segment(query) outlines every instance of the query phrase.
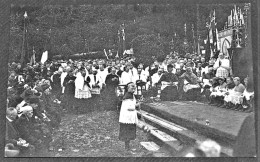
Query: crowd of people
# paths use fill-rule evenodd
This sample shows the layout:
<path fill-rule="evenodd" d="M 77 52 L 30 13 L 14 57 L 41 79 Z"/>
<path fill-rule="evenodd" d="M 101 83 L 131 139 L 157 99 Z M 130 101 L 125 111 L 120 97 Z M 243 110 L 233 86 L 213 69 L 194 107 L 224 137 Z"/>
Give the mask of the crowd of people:
<path fill-rule="evenodd" d="M 18 152 L 12 152 L 5 156 L 12 156 L 33 154 L 39 147 L 48 147 L 52 139 L 51 136 L 53 129 L 59 126 L 61 119 L 59 111 L 62 109 L 70 113 L 85 113 L 96 110 L 113 110 L 118 111 L 121 107 L 125 92 L 125 86 L 133 83 L 135 97 L 140 100 L 144 99 L 156 99 L 164 101 L 186 100 L 191 101 L 201 101 L 206 98 L 209 104 L 224 108 L 247 112 L 253 112 L 253 104 L 254 93 L 248 90 L 248 77 L 242 78 L 232 76 L 229 59 L 221 52 L 217 59 L 213 58 L 206 62 L 204 57 L 193 55 L 186 57 L 181 57 L 174 54 L 167 55 L 163 61 L 159 61 L 155 59 L 151 65 L 146 65 L 138 61 L 133 57 L 127 57 L 120 59 L 113 59 L 109 60 L 101 59 L 88 60 L 84 59 L 78 60 L 58 60 L 48 61 L 43 64 L 41 63 L 22 65 L 14 62 L 9 64 L 8 93 L 6 116 L 6 148 L 10 150 L 18 150 Z M 130 144 L 127 140 L 126 147 Z"/>

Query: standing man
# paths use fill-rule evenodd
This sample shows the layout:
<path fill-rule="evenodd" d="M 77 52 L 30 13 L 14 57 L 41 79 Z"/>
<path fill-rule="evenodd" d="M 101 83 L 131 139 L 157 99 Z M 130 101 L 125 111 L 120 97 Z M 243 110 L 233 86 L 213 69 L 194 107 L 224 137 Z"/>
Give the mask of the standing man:
<path fill-rule="evenodd" d="M 220 77 L 227 78 L 229 75 L 230 66 L 230 62 L 229 60 L 224 58 L 224 54 L 223 53 L 219 53 L 218 59 L 216 61 L 214 65 L 214 70 L 216 70 L 216 77 Z"/>
<path fill-rule="evenodd" d="M 90 81 L 91 92 L 92 98 L 90 99 L 91 101 L 91 105 L 94 110 L 98 108 L 100 108 L 100 92 L 102 88 L 102 80 L 100 76 L 99 74 L 98 76 L 97 69 L 95 68 L 93 68 L 93 74 L 91 74 L 89 75 Z"/>
<path fill-rule="evenodd" d="M 132 82 L 133 76 L 132 78 L 132 73 L 130 71 L 130 63 L 128 63 L 125 68 L 124 72 L 122 72 L 121 79 L 121 84 L 124 85 L 129 84 L 127 83 Z"/>
<path fill-rule="evenodd" d="M 106 87 L 105 94 L 105 98 L 104 102 L 107 111 L 108 110 L 116 110 L 117 106 L 117 102 L 116 89 L 117 85 L 118 87 L 119 82 L 119 78 L 116 74 L 116 69 L 115 67 L 111 67 L 111 73 L 107 75 L 106 79 L 105 80 Z"/>
<path fill-rule="evenodd" d="M 68 73 L 68 74 L 65 78 L 63 84 L 63 85 L 65 88 L 64 94 L 65 102 L 65 109 L 69 111 L 69 112 L 73 112 L 71 111 L 74 110 L 74 104 L 75 88 L 75 81 L 76 77 L 73 74 L 72 68 Z"/>

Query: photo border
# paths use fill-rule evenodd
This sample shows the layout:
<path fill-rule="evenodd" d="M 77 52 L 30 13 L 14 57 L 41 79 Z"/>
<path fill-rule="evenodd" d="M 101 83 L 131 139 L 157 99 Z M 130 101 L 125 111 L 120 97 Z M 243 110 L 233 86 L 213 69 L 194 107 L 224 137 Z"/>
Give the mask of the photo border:
<path fill-rule="evenodd" d="M 0 25 L 1 29 L 0 42 L 0 75 L 1 73 L 0 82 L 1 92 L 0 131 L 1 129 L 0 135 L 1 139 L 0 146 L 1 148 L 0 161 L 64 161 L 100 161 L 98 162 L 107 161 L 122 161 L 126 162 L 131 161 L 149 161 L 153 162 L 162 161 L 162 162 L 169 161 L 196 161 L 200 162 L 207 161 L 214 161 L 218 162 L 227 161 L 243 161 L 250 162 L 257 161 L 259 158 L 240 158 L 236 157 L 226 158 L 222 157 L 218 158 L 186 158 L 182 157 L 162 158 L 144 158 L 112 157 L 75 157 L 41 158 L 4 158 L 5 128 L 6 103 L 7 93 L 8 64 L 9 48 L 10 20 L 10 10 L 11 4 L 18 5 L 40 6 L 47 5 L 73 5 L 92 4 L 96 5 L 103 4 L 131 4 L 135 3 L 158 4 L 156 3 L 165 4 L 187 5 L 198 4 L 219 4 L 242 3 L 251 3 L 252 11 L 251 15 L 252 29 L 251 31 L 252 35 L 252 44 L 253 64 L 255 100 L 255 114 L 256 126 L 257 148 L 257 157 L 259 157 L 259 139 L 258 141 L 259 130 L 258 128 L 260 124 L 259 121 L 259 90 L 260 92 L 258 80 L 260 75 L 258 71 L 259 64 L 258 55 L 258 51 L 260 51 L 260 28 L 260 24 L 258 20 L 260 20 L 260 2 L 256 0 L 12 0 L 14 1 L 6 0 L 2 0 L 0 11 Z"/>

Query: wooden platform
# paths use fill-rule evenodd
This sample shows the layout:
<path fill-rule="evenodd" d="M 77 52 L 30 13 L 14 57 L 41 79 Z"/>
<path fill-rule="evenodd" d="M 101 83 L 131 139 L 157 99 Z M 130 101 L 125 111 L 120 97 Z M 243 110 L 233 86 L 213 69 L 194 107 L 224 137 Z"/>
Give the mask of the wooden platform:
<path fill-rule="evenodd" d="M 225 140 L 231 143 L 235 141 L 236 137 L 244 119 L 250 114 L 247 113 L 226 109 L 221 108 L 207 105 L 202 103 L 185 101 L 183 102 L 173 102 L 165 101 L 163 102 L 146 103 L 142 105 L 141 109 L 154 114 L 163 118 L 164 119 L 175 123 L 186 128 L 193 130 L 211 138 L 219 138 Z M 209 125 L 206 125 L 206 120 L 209 120 Z"/>

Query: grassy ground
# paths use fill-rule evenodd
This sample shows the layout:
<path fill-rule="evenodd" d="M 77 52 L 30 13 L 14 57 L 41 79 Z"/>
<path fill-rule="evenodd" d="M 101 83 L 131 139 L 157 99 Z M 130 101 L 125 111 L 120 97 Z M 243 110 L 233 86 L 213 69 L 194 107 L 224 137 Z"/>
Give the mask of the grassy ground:
<path fill-rule="evenodd" d="M 137 138 L 130 143 L 131 147 L 136 149 L 136 154 L 130 154 L 124 150 L 124 143 L 118 140 L 119 128 L 118 118 L 119 114 L 114 111 L 95 111 L 88 114 L 75 115 L 67 113 L 63 115 L 61 124 L 59 129 L 55 130 L 53 134 L 53 142 L 54 150 L 44 153 L 39 156 L 65 157 L 134 157 L 139 157 L 143 156 L 147 152 L 141 147 L 140 142 L 143 141 L 147 141 L 147 135 L 143 132 L 137 128 Z"/>

